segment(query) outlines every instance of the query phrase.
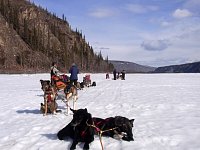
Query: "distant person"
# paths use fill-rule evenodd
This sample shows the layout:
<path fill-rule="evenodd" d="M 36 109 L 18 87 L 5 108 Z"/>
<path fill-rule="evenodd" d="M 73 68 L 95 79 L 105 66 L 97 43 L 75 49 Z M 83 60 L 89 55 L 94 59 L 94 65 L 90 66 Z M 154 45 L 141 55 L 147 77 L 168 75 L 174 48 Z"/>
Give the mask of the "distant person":
<path fill-rule="evenodd" d="M 125 73 L 126 73 L 124 69 L 121 73 L 122 73 L 122 80 L 125 80 Z"/>
<path fill-rule="evenodd" d="M 109 73 L 106 73 L 106 79 L 109 79 Z"/>
<path fill-rule="evenodd" d="M 117 72 L 115 68 L 113 71 L 114 80 L 116 80 L 116 76 Z"/>
<path fill-rule="evenodd" d="M 76 87 L 77 85 L 78 78 L 79 70 L 76 64 L 74 62 L 69 70 L 70 75 L 71 73 L 70 78 L 70 85 L 73 85 L 73 83 Z"/>

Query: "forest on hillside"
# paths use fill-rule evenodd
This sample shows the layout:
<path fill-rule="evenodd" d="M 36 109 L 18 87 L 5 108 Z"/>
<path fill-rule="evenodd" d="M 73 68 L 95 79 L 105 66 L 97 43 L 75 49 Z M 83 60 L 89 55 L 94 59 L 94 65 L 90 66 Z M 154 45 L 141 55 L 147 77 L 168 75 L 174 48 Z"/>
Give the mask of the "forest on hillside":
<path fill-rule="evenodd" d="M 25 72 L 29 69 L 29 72 L 43 72 L 48 71 L 52 61 L 57 62 L 61 69 L 65 70 L 70 67 L 73 62 L 77 64 L 83 72 L 105 72 L 113 70 L 113 66 L 108 60 L 108 56 L 104 59 L 101 52 L 95 53 L 90 43 L 86 41 L 85 36 L 82 32 L 77 29 L 73 30 L 63 14 L 62 18 L 57 17 L 56 14 L 48 12 L 48 10 L 29 2 L 25 0 L 0 0 L 0 22 L 1 26 L 0 33 L 0 64 L 1 66 L 0 71 L 2 72 L 5 70 L 9 71 L 13 70 L 17 72 Z"/>

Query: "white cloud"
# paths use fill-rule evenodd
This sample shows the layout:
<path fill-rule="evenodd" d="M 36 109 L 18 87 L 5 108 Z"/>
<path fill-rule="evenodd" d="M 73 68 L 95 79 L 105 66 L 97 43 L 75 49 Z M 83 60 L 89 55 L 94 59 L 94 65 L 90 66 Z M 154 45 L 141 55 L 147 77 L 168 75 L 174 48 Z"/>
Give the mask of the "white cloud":
<path fill-rule="evenodd" d="M 127 10 L 131 11 L 132 13 L 141 14 L 146 13 L 150 11 L 154 11 L 158 10 L 158 7 L 153 5 L 143 6 L 145 5 L 133 4 L 129 4 L 127 5 L 126 6 Z"/>
<path fill-rule="evenodd" d="M 114 15 L 114 12 L 112 10 L 103 8 L 99 8 L 89 13 L 89 15 L 94 17 L 101 18 L 109 17 Z"/>
<path fill-rule="evenodd" d="M 161 51 L 167 48 L 170 44 L 168 40 L 147 40 L 149 41 L 144 41 L 141 45 L 145 50 L 152 51 Z"/>
<path fill-rule="evenodd" d="M 173 12 L 173 17 L 178 18 L 183 18 L 192 16 L 192 14 L 189 10 L 185 9 L 176 9 L 174 13 Z"/>
<path fill-rule="evenodd" d="M 161 26 L 165 27 L 170 26 L 171 23 L 167 21 L 163 21 L 162 23 L 161 21 Z"/>

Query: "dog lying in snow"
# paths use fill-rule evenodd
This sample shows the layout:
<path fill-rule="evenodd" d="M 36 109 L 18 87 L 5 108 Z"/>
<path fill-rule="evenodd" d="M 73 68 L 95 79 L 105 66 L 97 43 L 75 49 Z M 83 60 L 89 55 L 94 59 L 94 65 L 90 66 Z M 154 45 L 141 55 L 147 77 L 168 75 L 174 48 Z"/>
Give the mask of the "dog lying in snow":
<path fill-rule="evenodd" d="M 130 121 L 128 118 L 120 116 L 115 116 L 117 117 L 110 117 L 105 119 L 93 117 L 92 119 L 95 127 L 97 128 L 95 129 L 100 129 L 102 131 L 106 131 L 102 133 L 102 136 L 108 136 L 116 139 L 121 139 L 127 141 L 134 141 L 132 131 L 134 119 L 130 119 Z M 98 133 L 96 130 L 96 134 Z"/>
<path fill-rule="evenodd" d="M 73 142 L 70 148 L 70 150 L 76 149 L 76 144 L 77 146 L 78 142 L 83 142 L 85 143 L 83 149 L 87 150 L 89 149 L 89 145 L 94 139 L 94 128 L 87 125 L 87 123 L 92 124 L 92 117 L 90 113 L 89 114 L 86 108 L 84 109 L 80 109 L 76 110 L 70 109 L 73 113 L 73 118 L 71 122 L 57 133 L 57 136 L 59 140 L 63 140 L 65 137 L 69 137 L 73 139 Z"/>

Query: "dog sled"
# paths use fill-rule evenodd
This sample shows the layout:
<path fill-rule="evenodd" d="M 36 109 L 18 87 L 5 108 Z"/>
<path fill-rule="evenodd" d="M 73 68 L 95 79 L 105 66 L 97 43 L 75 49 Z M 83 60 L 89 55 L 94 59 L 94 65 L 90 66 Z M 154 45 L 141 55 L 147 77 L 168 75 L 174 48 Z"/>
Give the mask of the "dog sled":
<path fill-rule="evenodd" d="M 83 82 L 84 86 L 88 86 L 87 87 L 91 86 L 91 81 L 90 74 L 86 74 L 84 78 L 83 76 Z"/>
<path fill-rule="evenodd" d="M 53 75 L 55 76 L 52 76 L 52 85 L 56 87 L 57 90 L 60 90 L 65 89 L 67 85 L 68 85 L 70 81 L 69 82 L 69 77 L 67 75 L 63 74 L 64 75 L 57 76 Z"/>

